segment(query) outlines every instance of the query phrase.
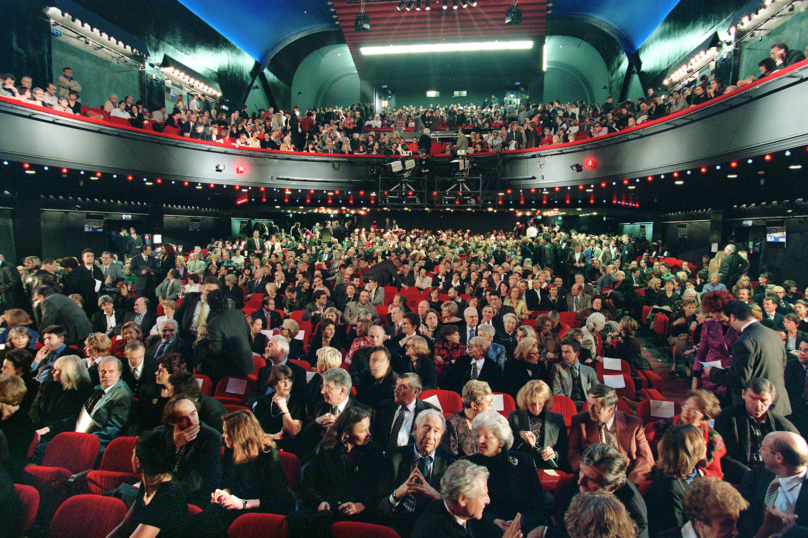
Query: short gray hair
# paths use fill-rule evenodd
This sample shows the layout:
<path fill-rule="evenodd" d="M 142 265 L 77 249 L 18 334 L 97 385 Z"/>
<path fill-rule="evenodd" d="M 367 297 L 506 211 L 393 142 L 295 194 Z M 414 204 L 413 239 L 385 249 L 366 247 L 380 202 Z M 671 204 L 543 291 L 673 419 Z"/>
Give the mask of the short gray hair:
<path fill-rule="evenodd" d="M 504 448 L 509 450 L 513 446 L 514 439 L 512 431 L 507 420 L 496 411 L 488 411 L 479 414 L 475 417 L 472 423 L 472 429 L 475 430 L 482 428 L 489 430 L 498 438 Z"/>
<path fill-rule="evenodd" d="M 290 347 L 288 342 L 285 337 L 278 335 L 271 337 L 271 340 L 276 342 L 277 347 L 284 352 L 284 358 L 288 358 Z"/>
<path fill-rule="evenodd" d="M 175 329 L 179 328 L 177 322 L 173 319 L 168 318 L 166 319 L 161 321 L 158 327 L 158 330 L 162 328 L 164 325 L 168 324 L 172 324 L 175 328 Z"/>
<path fill-rule="evenodd" d="M 104 357 L 100 360 L 98 364 L 99 368 L 103 363 L 108 362 L 115 362 L 117 365 L 119 373 L 123 371 L 123 365 L 121 360 L 117 356 L 109 355 Z"/>
<path fill-rule="evenodd" d="M 111 303 L 114 304 L 114 302 L 112 298 L 108 295 L 101 295 L 98 299 L 97 303 L 99 307 L 103 307 L 102 306 L 107 303 Z"/>
<path fill-rule="evenodd" d="M 433 417 L 439 417 L 443 431 L 446 431 L 446 421 L 443 413 L 435 409 L 427 409 L 418 414 L 415 419 L 415 426 L 420 427 L 428 418 Z"/>
<path fill-rule="evenodd" d="M 582 454 L 580 465 L 592 468 L 596 468 L 602 473 L 603 481 L 603 487 L 606 489 L 611 489 L 624 483 L 626 479 L 626 472 L 628 465 L 627 459 L 616 449 L 607 444 L 597 443 L 588 447 Z"/>
<path fill-rule="evenodd" d="M 485 467 L 474 464 L 467 460 L 459 460 L 448 467 L 445 472 L 440 482 L 441 494 L 446 501 L 451 503 L 456 504 L 460 495 L 469 498 L 473 497 L 479 491 L 479 480 L 482 478 L 487 481 L 489 473 Z"/>
<path fill-rule="evenodd" d="M 476 308 L 472 307 L 467 307 L 464 311 L 464 317 L 470 314 L 472 314 L 479 315 Z"/>
<path fill-rule="evenodd" d="M 352 382 L 350 374 L 345 370 L 341 368 L 335 368 L 325 372 L 322 376 L 323 380 L 323 383 L 328 382 L 332 382 L 336 387 L 345 389 L 346 393 L 349 394 L 352 387 Z"/>
<path fill-rule="evenodd" d="M 518 326 L 519 323 L 519 319 L 515 314 L 511 313 L 508 313 L 503 316 L 503 323 L 510 318 L 513 318 L 516 322 Z"/>
<path fill-rule="evenodd" d="M 478 327 L 478 332 L 482 332 L 489 336 L 493 336 L 496 334 L 496 330 L 491 325 L 487 324 Z"/>
<path fill-rule="evenodd" d="M 725 250 L 729 250 L 731 254 L 736 252 L 736 247 L 734 244 L 730 243 L 725 248 Z"/>
<path fill-rule="evenodd" d="M 407 381 L 411 389 L 415 389 L 420 393 L 423 389 L 421 377 L 417 373 L 409 372 L 399 376 L 398 380 Z"/>

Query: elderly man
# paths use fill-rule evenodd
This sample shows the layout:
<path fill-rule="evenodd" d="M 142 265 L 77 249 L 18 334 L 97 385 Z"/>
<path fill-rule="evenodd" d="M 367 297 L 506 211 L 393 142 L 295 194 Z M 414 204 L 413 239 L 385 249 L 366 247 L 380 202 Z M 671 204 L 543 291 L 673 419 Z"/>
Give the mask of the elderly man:
<path fill-rule="evenodd" d="M 461 339 L 461 343 L 468 345 L 468 344 L 474 337 L 478 336 L 478 330 L 479 314 L 476 308 L 472 307 L 468 307 L 464 311 L 463 315 L 465 323 L 465 327 L 462 327 L 460 331 Z M 496 310 L 494 307 L 494 313 Z"/>
<path fill-rule="evenodd" d="M 763 464 L 745 474 L 740 489 L 742 496 L 750 502 L 750 508 L 744 512 L 739 526 L 743 535 L 753 535 L 761 526 L 767 510 L 776 510 L 776 514 L 791 521 L 796 516 L 796 525 L 808 528 L 808 489 L 805 485 L 808 472 L 808 444 L 800 435 L 789 432 L 771 432 L 761 442 L 760 453 Z"/>
<path fill-rule="evenodd" d="M 405 373 L 396 380 L 393 392 L 393 399 L 385 400 L 379 403 L 375 415 L 372 432 L 373 436 L 381 446 L 389 450 L 410 444 L 412 434 L 416 432 L 415 419 L 424 411 L 437 409 L 434 405 L 420 400 L 418 396 L 422 390 L 422 383 L 420 377 L 414 373 Z"/>
<path fill-rule="evenodd" d="M 323 401 L 318 403 L 311 412 L 313 419 L 298 436 L 299 444 L 298 454 L 305 458 L 317 445 L 328 427 L 332 425 L 340 414 L 344 412 L 347 407 L 352 406 L 366 408 L 368 407 L 350 397 L 352 385 L 351 376 L 344 370 L 340 368 L 334 368 L 324 373 L 321 394 L 325 397 Z"/>
<path fill-rule="evenodd" d="M 754 378 L 762 378 L 768 380 L 773 386 L 775 390 L 771 392 L 773 399 L 772 410 L 782 416 L 791 415 L 791 406 L 785 388 L 784 373 L 787 361 L 787 354 L 780 336 L 774 331 L 764 326 L 754 318 L 750 306 L 739 301 L 730 301 L 722 311 L 729 320 L 730 326 L 740 335 L 732 345 L 730 352 L 730 365 L 729 369 L 707 368 L 703 371 L 712 382 L 729 388 L 733 398 L 733 404 L 739 404 L 741 400 L 741 389 L 745 388 L 747 381 Z"/>
<path fill-rule="evenodd" d="M 742 403 L 725 408 L 715 420 L 715 429 L 722 437 L 727 448 L 727 453 L 722 459 L 722 468 L 726 480 L 735 484 L 740 482 L 745 472 L 763 462 L 760 446 L 765 436 L 774 431 L 786 431 L 799 433 L 793 424 L 771 408 L 776 392 L 774 385 L 766 379 L 754 378 L 746 382 L 742 395 Z"/>
<path fill-rule="evenodd" d="M 411 536 L 415 538 L 450 538 L 483 537 L 522 538 L 521 525 L 521 516 L 517 515 L 503 534 L 502 530 L 487 520 L 482 520 L 484 509 L 489 503 L 487 481 L 489 473 L 484 467 L 476 465 L 466 460 L 460 460 L 450 465 L 446 470 L 440 483 L 442 499 L 432 501 L 415 523 Z"/>
<path fill-rule="evenodd" d="M 572 285 L 570 292 L 566 298 L 566 311 L 573 312 L 581 312 L 587 309 L 592 309 L 591 296 L 582 292 L 582 285 L 577 282 Z"/>
<path fill-rule="evenodd" d="M 424 409 L 416 416 L 412 426 L 416 442 L 402 445 L 390 451 L 386 456 L 387 467 L 382 492 L 392 491 L 389 495 L 381 498 L 378 506 L 381 513 L 390 519 L 390 526 L 402 537 L 410 536 L 413 526 L 430 502 L 442 498 L 437 490 L 446 469 L 455 459 L 451 453 L 439 446 L 445 427 L 445 420 L 441 412 L 434 408 Z"/>
<path fill-rule="evenodd" d="M 572 468 L 577 471 L 581 464 L 582 455 L 589 446 L 599 443 L 607 444 L 619 450 L 628 461 L 628 479 L 635 484 L 640 484 L 649 478 L 654 466 L 654 458 L 645 435 L 642 420 L 616 410 L 618 398 L 614 389 L 602 384 L 596 384 L 588 391 L 587 400 L 590 410 L 572 416 L 568 449 L 568 460 Z"/>
<path fill-rule="evenodd" d="M 346 306 L 343 315 L 343 323 L 355 323 L 362 314 L 370 314 L 371 317 L 374 323 L 380 322 L 380 318 L 374 306 L 369 303 L 369 293 L 366 289 L 359 292 L 358 301 L 349 302 Z"/>
<path fill-rule="evenodd" d="M 172 319 L 166 319 L 159 324 L 158 329 L 158 334 L 150 336 L 146 343 L 146 357 L 153 359 L 169 353 L 179 353 L 186 359 L 186 363 L 190 358 L 191 352 L 189 344 L 178 335 L 177 322 Z"/>
<path fill-rule="evenodd" d="M 248 405 L 253 409 L 260 397 L 272 394 L 274 389 L 268 384 L 272 368 L 277 365 L 284 365 L 290 368 L 294 377 L 291 393 L 294 398 L 306 399 L 307 390 L 307 380 L 305 370 L 300 366 L 288 360 L 290 348 L 287 339 L 280 334 L 268 339 L 264 353 L 267 365 L 261 368 L 258 373 L 257 383 L 248 398 Z"/>
<path fill-rule="evenodd" d="M 573 498 L 578 495 L 601 491 L 612 494 L 622 502 L 637 527 L 637 538 L 649 538 L 648 527 L 647 507 L 636 486 L 626 478 L 627 460 L 617 449 L 605 444 L 597 443 L 588 447 L 582 456 L 577 479 L 561 490 L 556 492 L 556 502 L 554 506 L 554 519 L 563 522 L 565 514 Z M 566 529 L 555 527 L 548 527 L 545 534 L 542 526 L 529 533 L 529 538 L 539 537 L 543 535 L 547 538 L 559 538 L 567 536 Z"/>
<path fill-rule="evenodd" d="M 156 383 L 155 374 L 157 370 L 157 364 L 153 357 L 146 358 L 146 350 L 143 343 L 140 340 L 136 339 L 127 343 L 123 351 L 127 361 L 123 368 L 122 377 L 135 397 L 141 399 L 154 396 L 156 391 Z"/>
<path fill-rule="evenodd" d="M 725 257 L 721 264 L 719 271 L 720 277 L 720 282 L 725 285 L 727 289 L 732 289 L 740 277 L 749 266 L 749 262 L 736 252 L 736 248 L 734 244 L 729 244 L 724 248 Z"/>
<path fill-rule="evenodd" d="M 160 432 L 168 449 L 166 453 L 171 460 L 172 480 L 178 482 L 185 494 L 188 502 L 197 506 L 203 506 L 210 502 L 210 495 L 220 484 L 222 476 L 222 469 L 220 453 L 221 447 L 221 435 L 214 429 L 199 420 L 198 403 L 184 396 L 178 396 L 165 404 L 163 424 L 154 430 Z"/>
<path fill-rule="evenodd" d="M 101 442 L 102 453 L 109 442 L 118 435 L 121 429 L 128 421 L 132 406 L 133 400 L 132 392 L 122 378 L 122 363 L 117 357 L 109 356 L 101 360 L 98 366 L 100 384 L 83 406 L 77 421 L 75 431 L 94 434 Z"/>
<path fill-rule="evenodd" d="M 131 321 L 137 323 L 140 327 L 143 334 L 148 334 L 156 321 L 156 315 L 149 310 L 149 300 L 144 297 L 140 297 L 135 300 L 133 308 L 134 312 L 130 312 L 125 315 L 121 325 Z"/>

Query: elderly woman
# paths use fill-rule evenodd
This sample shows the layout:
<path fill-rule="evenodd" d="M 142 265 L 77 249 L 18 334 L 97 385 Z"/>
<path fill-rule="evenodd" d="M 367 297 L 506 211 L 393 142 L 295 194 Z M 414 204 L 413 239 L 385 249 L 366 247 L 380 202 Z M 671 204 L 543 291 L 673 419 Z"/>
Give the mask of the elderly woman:
<path fill-rule="evenodd" d="M 693 373 L 692 388 L 696 389 L 700 386 L 704 389 L 714 393 L 720 401 L 724 400 L 724 404 L 729 404 L 729 393 L 727 387 L 717 385 L 711 381 L 708 376 L 703 375 L 704 368 L 703 363 L 707 362 L 720 361 L 723 368 L 728 369 L 730 365 L 730 349 L 739 335 L 730 325 L 728 317 L 723 314 L 723 307 L 735 298 L 727 291 L 721 290 L 708 293 L 702 296 L 702 310 L 712 318 L 705 320 L 702 327 L 698 350 L 697 350 L 693 367 Z"/>
<path fill-rule="evenodd" d="M 243 309 L 245 298 L 243 289 L 238 284 L 238 277 L 234 274 L 227 274 L 224 278 L 224 286 L 223 290 L 228 299 L 232 299 L 235 304 L 235 309 Z"/>
<path fill-rule="evenodd" d="M 420 336 L 411 336 L 405 346 L 404 357 L 398 356 L 394 358 L 393 367 L 394 371 L 400 376 L 406 373 L 414 373 L 418 374 L 422 381 L 422 390 L 429 390 L 437 388 L 437 375 L 433 356 L 426 339 Z"/>
<path fill-rule="evenodd" d="M 560 356 L 560 348 L 559 344 L 560 340 L 559 334 L 553 331 L 553 322 L 549 315 L 543 314 L 537 317 L 534 326 L 537 333 L 537 338 L 542 356 L 542 361 L 550 365 L 554 364 Z"/>
<path fill-rule="evenodd" d="M 34 428 L 28 414 L 20 411 L 20 405 L 27 391 L 24 381 L 16 375 L 0 374 L 0 432 L 4 434 L 8 443 L 9 458 L 3 464 L 8 473 L 17 483 L 21 483 L 22 470 L 26 463 L 28 450 L 34 438 Z"/>
<path fill-rule="evenodd" d="M 489 342 L 489 349 L 485 356 L 495 362 L 500 368 L 504 368 L 507 358 L 507 354 L 505 346 L 499 343 L 494 343 L 494 338 L 497 330 L 492 326 L 487 324 L 485 325 L 478 326 L 478 335 L 486 338 Z M 513 348 L 517 347 L 514 333 L 513 342 Z"/>
<path fill-rule="evenodd" d="M 513 353 L 518 343 L 517 336 L 517 330 L 520 322 L 518 317 L 512 313 L 508 313 L 503 316 L 503 325 L 499 331 L 498 331 L 495 339 L 496 343 L 504 347 L 508 358 L 513 358 Z"/>
<path fill-rule="evenodd" d="M 37 395 L 40 388 L 40 384 L 31 370 L 31 366 L 34 358 L 31 352 L 27 349 L 15 349 L 8 352 L 3 355 L 1 372 L 5 374 L 18 376 L 23 380 L 27 388 L 27 392 L 20 405 L 21 412 L 28 414 Z"/>
<path fill-rule="evenodd" d="M 540 361 L 540 353 L 538 342 L 535 338 L 526 337 L 521 340 L 514 353 L 514 359 L 506 362 L 503 377 L 503 384 L 507 393 L 516 398 L 523 386 L 533 380 L 541 380 L 549 383 L 549 372 L 546 364 Z"/>
<path fill-rule="evenodd" d="M 637 538 L 637 527 L 622 502 L 613 494 L 604 490 L 599 490 L 585 494 L 576 495 L 564 517 L 564 523 L 570 538 Z M 705 536 L 699 538 L 709 538 Z"/>
<path fill-rule="evenodd" d="M 711 392 L 704 390 L 691 390 L 682 406 L 682 412 L 671 419 L 665 419 L 655 422 L 652 427 L 655 432 L 654 439 L 658 440 L 672 426 L 685 424 L 697 427 L 702 433 L 706 447 L 706 453 L 703 459 L 699 460 L 697 466 L 703 474 L 723 478 L 723 473 L 721 467 L 721 459 L 726 452 L 726 447 L 720 434 L 711 427 L 709 422 L 716 418 L 721 411 L 718 399 Z"/>
<path fill-rule="evenodd" d="M 569 469 L 566 461 L 568 441 L 566 426 L 562 415 L 550 411 L 553 405 L 553 396 L 548 384 L 540 380 L 530 380 L 519 391 L 516 398 L 518 409 L 510 412 L 508 420 L 515 442 L 515 449 L 530 454 L 536 467 L 540 469 Z"/>
<path fill-rule="evenodd" d="M 289 319 L 285 319 L 279 329 L 280 334 L 285 337 L 289 344 L 289 351 L 288 358 L 297 360 L 306 358 L 305 357 L 303 341 L 296 338 L 300 330 L 299 325 L 295 320 Z"/>
<path fill-rule="evenodd" d="M 288 365 L 274 365 L 271 370 L 267 385 L 273 389 L 273 393 L 260 397 L 253 408 L 256 417 L 261 425 L 262 429 L 268 433 L 280 450 L 290 450 L 293 445 L 293 440 L 300 431 L 306 415 L 305 410 L 305 401 L 302 396 L 292 395 L 291 390 L 294 380 L 294 374 Z"/>
<path fill-rule="evenodd" d="M 308 409 L 314 409 L 315 405 L 324 400 L 322 393 L 323 374 L 329 370 L 339 368 L 342 363 L 342 356 L 339 350 L 331 347 L 321 347 L 316 353 L 315 373 L 307 384 L 307 393 L 306 402 Z"/>
<path fill-rule="evenodd" d="M 649 489 L 645 496 L 648 512 L 655 515 L 649 518 L 649 536 L 657 536 L 660 532 L 675 527 L 681 527 L 685 523 L 684 512 L 682 501 L 693 479 L 700 474 L 696 464 L 704 458 L 706 450 L 703 434 L 697 427 L 688 424 L 674 425 L 666 432 L 658 446 L 658 455 L 656 461 L 656 469 Z"/>
<path fill-rule="evenodd" d="M 180 484 L 172 480 L 173 464 L 171 459 L 166 457 L 164 441 L 159 432 L 152 432 L 140 438 L 136 443 L 132 460 L 133 469 L 141 478 L 136 499 L 123 521 L 109 534 L 107 538 L 138 538 L 180 535 L 185 532 L 189 519 L 185 494 Z"/>
<path fill-rule="evenodd" d="M 255 416 L 248 410 L 238 410 L 223 417 L 223 439 L 226 447 L 222 459 L 223 474 L 222 489 L 216 489 L 211 496 L 211 503 L 202 513 L 191 519 L 190 535 L 211 538 L 219 538 L 227 535 L 227 528 L 241 515 L 247 513 L 269 513 L 285 515 L 295 510 L 295 497 L 289 488 L 281 459 L 270 436 L 264 432 Z"/>
<path fill-rule="evenodd" d="M 108 295 L 103 295 L 98 298 L 97 304 L 100 310 L 92 315 L 91 321 L 92 331 L 102 333 L 111 338 L 114 336 L 116 328 L 124 322 L 124 315 L 122 311 L 114 308 L 114 300 Z"/>
<path fill-rule="evenodd" d="M 49 440 L 59 433 L 73 430 L 82 405 L 87 401 L 94 390 L 84 361 L 74 354 L 60 357 L 55 361 L 52 371 L 52 379 L 48 379 L 42 384 L 29 413 L 37 432 L 42 440 Z"/>
<path fill-rule="evenodd" d="M 606 327 L 607 321 L 605 317 L 602 313 L 592 313 L 586 320 L 584 327 L 581 329 L 583 334 L 582 347 L 590 351 L 592 357 L 598 356 L 597 355 L 598 334 Z"/>
<path fill-rule="evenodd" d="M 681 503 L 687 522 L 680 529 L 671 529 L 661 534 L 665 538 L 682 538 L 686 537 L 707 538 L 732 538 L 738 535 L 736 525 L 741 513 L 748 508 L 749 504 L 733 486 L 726 482 L 714 477 L 700 477 L 693 480 Z"/>
<path fill-rule="evenodd" d="M 458 310 L 458 304 L 454 301 L 446 301 L 440 304 L 440 309 L 442 314 L 442 318 L 441 322 L 445 325 L 454 325 L 459 327 L 457 328 L 465 328 L 465 322 L 457 316 Z"/>
<path fill-rule="evenodd" d="M 24 311 L 20 309 L 8 309 L 0 315 L 0 320 L 6 329 L 0 336 L 0 344 L 7 344 L 13 334 L 25 334 L 25 331 L 12 331 L 17 328 L 26 330 L 28 334 L 28 343 L 23 347 L 29 347 L 33 349 L 40 335 L 28 327 L 32 322 L 30 316 Z M 16 344 L 14 348 L 20 348 Z"/>
<path fill-rule="evenodd" d="M 485 507 L 484 514 L 504 529 L 502 522 L 510 522 L 519 512 L 522 517 L 522 528 L 525 533 L 542 524 L 547 515 L 541 486 L 532 457 L 527 453 L 511 450 L 514 438 L 507 420 L 494 410 L 476 415 L 471 427 L 477 440 L 477 453 L 469 458 L 470 462 L 483 466 L 489 471 L 488 486 L 490 504 Z"/>
<path fill-rule="evenodd" d="M 477 415 L 490 410 L 492 405 L 492 391 L 487 382 L 471 380 L 463 388 L 462 396 L 463 408 L 449 417 L 446 422 L 446 428 L 441 443 L 443 447 L 459 457 L 467 457 L 477 453 L 477 441 L 472 431 L 472 422 Z"/>
<path fill-rule="evenodd" d="M 301 503 L 320 512 L 329 511 L 334 520 L 377 522 L 378 518 L 376 503 L 379 496 L 379 488 L 384 462 L 382 453 L 369 443 L 370 437 L 371 409 L 348 406 L 327 430 L 310 463 L 304 468 Z"/>
<path fill-rule="evenodd" d="M 518 327 L 517 326 L 516 335 L 517 344 L 518 342 L 527 337 L 537 339 L 537 335 L 535 330 L 532 326 L 522 325 Z"/>

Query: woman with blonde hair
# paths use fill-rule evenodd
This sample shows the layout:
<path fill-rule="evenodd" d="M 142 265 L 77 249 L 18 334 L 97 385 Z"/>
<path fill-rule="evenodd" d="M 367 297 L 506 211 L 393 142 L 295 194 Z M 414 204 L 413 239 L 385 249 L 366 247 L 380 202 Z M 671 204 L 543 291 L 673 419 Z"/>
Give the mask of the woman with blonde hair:
<path fill-rule="evenodd" d="M 425 338 L 416 335 L 409 338 L 405 346 L 404 357 L 395 357 L 393 363 L 393 369 L 399 375 L 410 372 L 418 374 L 422 382 L 422 390 L 437 389 L 437 376 L 434 359 L 429 346 Z"/>
<path fill-rule="evenodd" d="M 508 419 L 515 441 L 514 448 L 532 455 L 534 463 L 538 469 L 569 469 L 566 461 L 568 441 L 566 426 L 562 415 L 551 411 L 554 402 L 552 392 L 548 384 L 541 380 L 531 380 L 520 389 L 516 398 L 518 409 L 511 412 Z"/>
<path fill-rule="evenodd" d="M 296 499 L 288 485 L 280 456 L 270 436 L 265 433 L 250 410 L 238 410 L 223 417 L 223 439 L 226 446 L 222 459 L 223 475 L 221 489 L 216 489 L 211 496 L 211 503 L 203 512 L 192 519 L 191 525 L 192 535 L 213 538 L 219 538 L 227 535 L 227 530 L 232 522 L 244 513 L 255 512 L 285 515 L 295 510 Z"/>
<path fill-rule="evenodd" d="M 519 343 L 514 351 L 514 359 L 506 362 L 503 375 L 503 382 L 506 392 L 515 398 L 523 387 L 532 380 L 542 379 L 549 384 L 549 371 L 546 364 L 540 360 L 540 348 L 536 338 L 524 337 Z"/>
<path fill-rule="evenodd" d="M 40 387 L 29 414 L 38 433 L 43 440 L 51 439 L 61 432 L 73 430 L 81 408 L 93 392 L 93 387 L 84 361 L 75 355 L 67 355 L 58 358 L 55 362 L 52 371 L 52 378 L 45 381 Z"/>

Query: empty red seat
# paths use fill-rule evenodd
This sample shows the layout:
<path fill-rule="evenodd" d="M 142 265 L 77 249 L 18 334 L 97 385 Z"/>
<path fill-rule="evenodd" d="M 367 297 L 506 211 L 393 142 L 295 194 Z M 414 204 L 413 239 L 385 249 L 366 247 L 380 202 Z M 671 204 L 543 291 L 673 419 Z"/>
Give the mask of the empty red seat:
<path fill-rule="evenodd" d="M 224 397 L 235 401 L 225 403 L 234 403 L 238 405 L 242 405 L 247 402 L 247 398 L 255 385 L 255 381 L 248 377 L 236 376 L 231 377 L 226 377 L 220 380 L 217 385 L 214 394 L 217 399 Z"/>
<path fill-rule="evenodd" d="M 97 495 L 77 495 L 66 500 L 56 512 L 51 522 L 48 533 L 48 538 L 105 538 L 124 518 L 127 512 L 126 506 L 121 499 Z"/>
<path fill-rule="evenodd" d="M 564 418 L 565 423 L 568 429 L 571 425 L 571 418 L 578 412 L 574 402 L 571 398 L 560 395 L 553 395 L 553 404 L 552 411 L 561 414 Z"/>
<path fill-rule="evenodd" d="M 239 516 L 231 525 L 228 530 L 228 538 L 287 538 L 288 534 L 288 528 L 285 516 L 273 514 L 259 513 L 250 513 Z"/>
<path fill-rule="evenodd" d="M 139 476 L 135 474 L 132 465 L 132 458 L 138 437 L 119 437 L 111 441 L 104 453 L 98 470 L 93 470 L 88 473 L 85 479 L 85 488 L 88 493 L 103 494 L 125 483 L 134 484 L 140 480 Z"/>
<path fill-rule="evenodd" d="M 287 481 L 289 488 L 296 492 L 302 480 L 302 470 L 300 461 L 296 455 L 289 452 L 279 451 L 284 469 L 286 474 Z"/>
<path fill-rule="evenodd" d="M 23 513 L 23 519 L 20 531 L 21 536 L 25 535 L 33 526 L 36 520 L 40 502 L 40 496 L 37 490 L 31 486 L 19 484 L 15 484 L 14 487 L 21 504 Z"/>
<path fill-rule="evenodd" d="M 201 374 L 194 374 L 200 387 L 200 391 L 207 396 L 212 396 L 213 392 L 213 387 L 212 380 L 208 376 Z"/>
<path fill-rule="evenodd" d="M 331 532 L 333 538 L 399 538 L 399 535 L 389 527 L 366 523 L 343 521 L 332 524 L 330 528 Z"/>

